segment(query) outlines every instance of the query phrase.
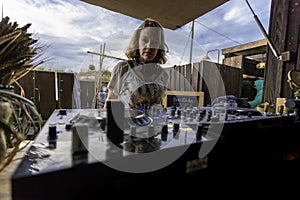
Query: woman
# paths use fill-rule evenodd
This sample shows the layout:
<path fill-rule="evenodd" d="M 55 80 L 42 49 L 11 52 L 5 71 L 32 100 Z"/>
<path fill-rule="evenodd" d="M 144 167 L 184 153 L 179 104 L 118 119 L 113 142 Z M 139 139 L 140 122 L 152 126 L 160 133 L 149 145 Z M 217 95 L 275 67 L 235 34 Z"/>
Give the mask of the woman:
<path fill-rule="evenodd" d="M 263 87 L 264 81 L 262 80 L 255 80 L 254 83 L 254 85 L 257 91 L 255 98 L 251 101 L 247 102 L 250 104 L 251 108 L 255 108 L 258 104 L 262 103 L 263 91 Z"/>
<path fill-rule="evenodd" d="M 110 81 L 108 85 L 108 93 L 107 100 L 112 99 L 119 99 L 123 101 L 126 107 L 137 109 L 141 109 L 148 110 L 152 106 L 156 104 L 161 104 L 163 98 L 166 94 L 166 87 L 168 80 L 168 75 L 164 69 L 159 64 L 165 64 L 167 60 L 166 55 L 168 48 L 165 40 L 163 28 L 160 23 L 148 17 L 135 31 L 126 50 L 125 54 L 129 60 L 120 62 L 114 67 Z"/>

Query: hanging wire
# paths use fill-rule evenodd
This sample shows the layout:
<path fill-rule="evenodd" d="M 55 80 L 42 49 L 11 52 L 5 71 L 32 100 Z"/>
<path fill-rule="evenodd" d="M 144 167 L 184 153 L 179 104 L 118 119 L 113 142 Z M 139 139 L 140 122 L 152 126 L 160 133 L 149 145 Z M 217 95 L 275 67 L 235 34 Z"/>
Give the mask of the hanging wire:
<path fill-rule="evenodd" d="M 206 25 L 204 25 L 204 24 L 200 22 L 195 20 L 196 22 L 208 29 L 212 31 L 217 34 L 222 36 L 238 44 L 242 44 L 241 43 L 235 40 L 234 40 L 231 38 L 223 34 L 218 32 L 211 28 Z"/>
<path fill-rule="evenodd" d="M 189 34 L 188 40 L 186 42 L 183 53 L 182 52 L 182 56 L 179 63 L 180 65 L 182 61 L 186 51 L 187 46 L 190 40 L 192 32 L 192 29 Z"/>

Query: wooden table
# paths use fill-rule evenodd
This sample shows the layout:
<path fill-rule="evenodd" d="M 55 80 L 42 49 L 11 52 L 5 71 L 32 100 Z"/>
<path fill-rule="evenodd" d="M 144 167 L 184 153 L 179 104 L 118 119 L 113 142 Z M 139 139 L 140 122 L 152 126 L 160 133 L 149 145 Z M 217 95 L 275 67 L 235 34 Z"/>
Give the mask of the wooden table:
<path fill-rule="evenodd" d="M 26 140 L 21 143 L 19 152 L 17 153 L 10 164 L 1 172 L 0 173 L 0 183 L 1 187 L 0 192 L 0 199 L 3 200 L 10 200 L 12 199 L 11 181 L 10 179 L 12 175 L 18 166 L 21 161 L 23 157 L 26 153 L 31 145 L 33 141 L 27 140 Z M 10 150 L 9 148 L 8 152 Z"/>

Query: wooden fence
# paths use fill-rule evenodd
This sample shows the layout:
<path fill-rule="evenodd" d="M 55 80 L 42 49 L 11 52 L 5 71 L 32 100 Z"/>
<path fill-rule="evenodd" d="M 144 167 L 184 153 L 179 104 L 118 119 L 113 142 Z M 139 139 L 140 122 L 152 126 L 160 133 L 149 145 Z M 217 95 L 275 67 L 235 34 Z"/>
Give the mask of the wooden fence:
<path fill-rule="evenodd" d="M 25 93 L 25 97 L 33 101 L 42 116 L 43 120 L 47 120 L 48 118 L 55 109 L 72 109 L 80 107 L 81 108 L 93 108 L 93 102 L 95 94 L 95 85 L 94 81 L 79 81 L 80 94 L 78 97 L 80 100 L 80 105 L 75 103 L 74 88 L 75 75 L 72 73 L 68 73 L 41 71 L 32 71 L 18 81 Z M 241 91 L 242 73 L 241 69 L 206 61 L 202 61 L 191 65 L 184 65 L 167 68 L 170 77 L 168 85 L 168 89 L 172 91 L 184 91 L 203 92 L 204 100 L 202 101 L 204 106 L 208 106 L 215 97 L 226 95 L 233 95 L 240 98 Z M 15 92 L 19 94 L 21 92 L 19 87 L 15 85 Z"/>
<path fill-rule="evenodd" d="M 208 105 L 217 97 L 225 95 L 233 95 L 239 98 L 241 94 L 242 82 L 242 69 L 225 65 L 219 64 L 212 62 L 203 60 L 203 61 L 191 64 L 183 65 L 179 66 L 175 66 L 168 69 L 169 75 L 170 77 L 168 87 L 170 90 L 179 91 L 187 91 L 204 92 L 204 106 Z"/>
<path fill-rule="evenodd" d="M 48 118 L 56 108 L 64 108 L 68 109 L 70 108 L 74 108 L 73 95 L 74 74 L 70 73 L 57 73 L 57 83 L 55 76 L 56 76 L 55 72 L 41 71 L 30 71 L 27 75 L 20 79 L 18 83 L 22 86 L 20 87 L 14 84 L 14 92 L 21 95 L 21 87 L 25 92 L 25 97 L 33 102 L 36 106 L 41 115 L 43 120 L 47 120 Z"/>

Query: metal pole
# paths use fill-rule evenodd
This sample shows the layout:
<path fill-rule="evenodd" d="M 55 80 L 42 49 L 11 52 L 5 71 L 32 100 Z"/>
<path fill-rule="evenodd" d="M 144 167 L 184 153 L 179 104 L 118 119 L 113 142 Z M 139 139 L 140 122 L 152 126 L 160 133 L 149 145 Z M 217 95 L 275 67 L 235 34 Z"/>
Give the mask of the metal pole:
<path fill-rule="evenodd" d="M 188 63 L 192 64 L 192 55 L 193 47 L 194 33 L 194 19 L 192 22 L 192 30 L 191 39 L 190 54 L 190 62 Z"/>
<path fill-rule="evenodd" d="M 94 101 L 95 103 L 94 108 L 98 108 L 99 99 L 98 98 L 98 94 L 101 90 L 102 82 L 102 69 L 104 56 L 102 55 L 104 55 L 105 47 L 106 44 L 104 42 L 104 46 L 100 45 L 100 53 L 98 54 L 99 56 L 99 69 L 97 78 L 97 82 L 96 80 L 96 76 L 95 79 L 96 83 L 97 83 L 95 87 L 95 92 Z"/>
<path fill-rule="evenodd" d="M 268 44 L 273 54 L 277 59 L 281 60 L 282 58 L 282 57 L 277 51 L 273 43 L 270 39 L 263 26 L 257 16 L 254 12 L 248 1 L 246 0 L 246 2 L 252 13 L 256 22 L 258 25 L 262 33 L 267 41 Z"/>
<path fill-rule="evenodd" d="M 115 59 L 120 60 L 127 60 L 122 58 L 112 56 L 106 55 L 102 53 L 93 52 L 89 51 L 86 52 L 88 53 L 101 56 Z"/>

